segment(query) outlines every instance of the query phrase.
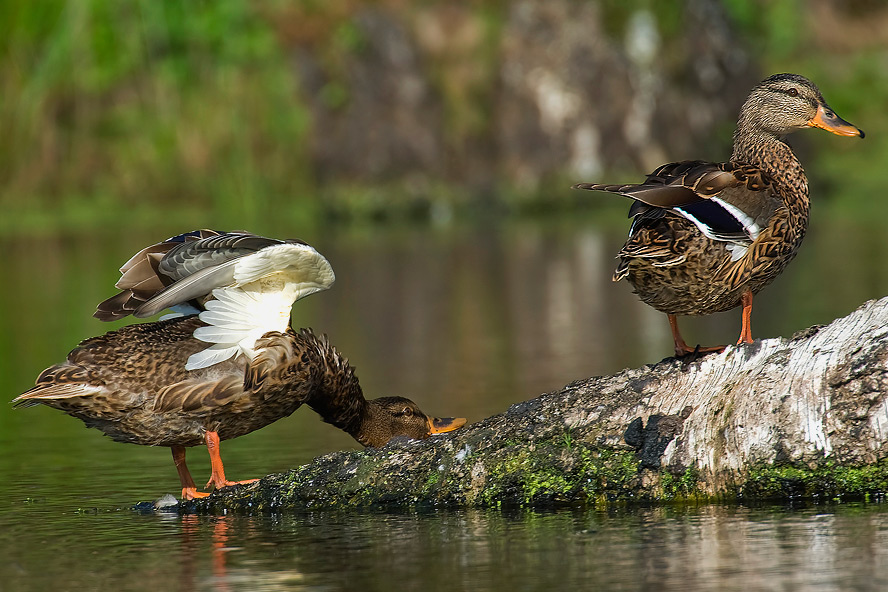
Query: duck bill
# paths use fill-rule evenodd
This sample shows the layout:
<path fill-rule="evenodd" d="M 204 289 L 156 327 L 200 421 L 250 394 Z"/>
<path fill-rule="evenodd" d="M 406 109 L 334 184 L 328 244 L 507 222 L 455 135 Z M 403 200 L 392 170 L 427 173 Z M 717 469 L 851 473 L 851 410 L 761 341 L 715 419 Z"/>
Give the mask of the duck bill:
<path fill-rule="evenodd" d="M 864 132 L 852 124 L 844 120 L 828 107 L 823 105 L 819 105 L 815 116 L 808 122 L 808 126 L 817 127 L 838 135 L 852 137 L 856 136 L 861 138 L 865 137 Z"/>
<path fill-rule="evenodd" d="M 429 434 L 437 434 L 449 432 L 457 429 L 466 424 L 466 418 L 428 418 Z"/>

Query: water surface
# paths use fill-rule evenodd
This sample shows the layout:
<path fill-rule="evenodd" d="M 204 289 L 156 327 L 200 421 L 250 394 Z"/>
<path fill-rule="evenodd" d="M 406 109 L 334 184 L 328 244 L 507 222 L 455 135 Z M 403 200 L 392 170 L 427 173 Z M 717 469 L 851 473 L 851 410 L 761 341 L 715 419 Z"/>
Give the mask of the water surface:
<path fill-rule="evenodd" d="M 774 507 L 753 508 L 716 506 L 544 512 L 527 510 L 479 510 L 403 513 L 324 512 L 264 517 L 145 515 L 107 509 L 60 515 L 38 501 L 16 510 L 18 529 L 1 523 L 0 538 L 4 551 L 0 565 L 5 590 L 441 590 L 601 590 L 724 591 L 775 590 L 823 591 L 884 590 L 888 583 L 888 512 L 884 506 L 858 505 L 800 508 Z"/>
<path fill-rule="evenodd" d="M 536 512 L 485 511 L 410 513 L 325 513 L 257 518 L 141 515 L 131 505 L 179 490 L 169 450 L 117 444 L 60 412 L 46 408 L 15 410 L 0 404 L 0 590 L 307 589 L 449 589 L 874 590 L 885 586 L 886 510 L 880 505 L 798 509 L 717 507 Z M 467 416 L 473 422 L 576 379 L 655 362 L 671 354 L 671 341 L 665 316 L 638 302 L 627 284 L 610 282 L 614 254 L 625 237 L 626 223 L 589 215 L 568 220 L 484 223 L 443 228 L 279 228 L 272 223 L 252 230 L 273 236 L 305 238 L 329 258 L 338 276 L 334 288 L 296 303 L 293 324 L 325 332 L 355 366 L 368 396 L 406 395 L 431 414 Z M 0 239 L 8 289 L 0 290 L 0 379 L 7 401 L 28 388 L 42 369 L 60 360 L 79 340 L 115 328 L 90 318 L 95 304 L 112 294 L 117 268 L 136 250 L 159 239 L 188 229 L 171 225 L 149 230 Z M 783 336 L 848 313 L 866 300 L 888 294 L 888 271 L 882 264 L 888 240 L 864 223 L 816 217 L 805 245 L 786 273 L 756 299 L 753 316 L 754 337 Z M 350 437 L 321 422 L 308 408 L 253 434 L 222 444 L 228 478 L 243 479 L 282 471 L 330 451 L 358 448 Z M 738 337 L 739 311 L 682 321 L 688 342 L 729 343 Z M 210 473 L 205 450 L 189 450 L 189 465 L 197 481 Z"/>

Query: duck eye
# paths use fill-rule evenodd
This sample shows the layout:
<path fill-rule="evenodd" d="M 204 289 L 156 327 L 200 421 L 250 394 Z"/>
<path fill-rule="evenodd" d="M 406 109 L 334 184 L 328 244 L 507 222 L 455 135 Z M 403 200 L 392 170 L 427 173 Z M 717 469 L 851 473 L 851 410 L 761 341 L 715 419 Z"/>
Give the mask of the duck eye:
<path fill-rule="evenodd" d="M 400 414 L 406 417 L 410 418 L 413 414 L 413 412 L 412 408 L 408 407 L 404 407 Z"/>
<path fill-rule="evenodd" d="M 799 92 L 797 88 L 792 87 L 788 89 L 787 94 L 792 97 L 797 97 L 799 96 Z"/>

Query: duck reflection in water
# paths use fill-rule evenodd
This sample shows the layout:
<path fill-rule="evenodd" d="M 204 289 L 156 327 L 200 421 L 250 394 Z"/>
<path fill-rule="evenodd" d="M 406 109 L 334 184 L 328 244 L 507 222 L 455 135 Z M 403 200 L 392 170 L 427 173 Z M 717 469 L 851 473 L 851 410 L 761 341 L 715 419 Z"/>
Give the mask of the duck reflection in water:
<path fill-rule="evenodd" d="M 380 447 L 397 435 L 420 439 L 464 426 L 465 419 L 428 417 L 413 401 L 399 396 L 365 400 L 353 367 L 326 339 L 305 328 L 295 332 L 289 325 L 291 305 L 299 298 L 331 287 L 335 276 L 324 256 L 302 241 L 281 241 L 248 234 L 201 230 L 180 235 L 141 250 L 121 268 L 120 293 L 98 305 L 97 318 L 113 321 L 127 316 L 146 317 L 171 307 L 176 313 L 160 321 L 133 325 L 86 340 L 68 354 L 67 361 L 41 372 L 35 387 L 13 400 L 17 406 L 45 405 L 62 410 L 120 442 L 170 447 L 182 486 L 182 498 L 191 499 L 210 495 L 198 491 L 185 462 L 185 448 L 205 443 L 211 458 L 210 484 L 218 488 L 257 480 L 231 481 L 226 478 L 220 454 L 220 441 L 244 435 L 289 415 L 305 403 L 326 421 L 350 434 L 362 445 Z"/>

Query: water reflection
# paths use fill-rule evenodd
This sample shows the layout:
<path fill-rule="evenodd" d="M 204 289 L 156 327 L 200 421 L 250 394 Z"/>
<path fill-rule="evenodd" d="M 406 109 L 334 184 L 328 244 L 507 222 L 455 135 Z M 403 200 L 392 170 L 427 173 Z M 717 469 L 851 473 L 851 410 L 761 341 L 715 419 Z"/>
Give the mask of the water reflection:
<path fill-rule="evenodd" d="M 316 513 L 269 517 L 145 515 L 127 513 L 74 516 L 66 525 L 50 529 L 39 524 L 12 537 L 4 530 L 0 537 L 4 550 L 0 576 L 10 589 L 245 590 L 549 590 L 553 589 L 676 590 L 799 590 L 814 591 L 883 590 L 888 582 L 888 509 L 877 504 L 799 509 L 708 506 L 600 511 L 581 510 L 550 512 L 496 510 L 440 511 L 429 513 Z"/>
<path fill-rule="evenodd" d="M 168 518 L 178 523 L 180 530 L 179 538 L 180 548 L 179 560 L 181 571 L 179 579 L 180 589 L 187 590 L 196 590 L 206 587 L 221 592 L 228 592 L 239 578 L 229 573 L 227 555 L 244 549 L 229 542 L 233 538 L 241 539 L 250 538 L 254 532 L 254 524 L 252 520 L 241 520 L 234 524 L 235 519 L 229 516 L 209 517 L 201 517 L 194 515 L 170 516 Z M 209 574 L 203 573 L 206 562 L 210 565 Z M 209 561 L 205 560 L 208 549 Z M 258 581 L 251 578 L 252 583 Z"/>

